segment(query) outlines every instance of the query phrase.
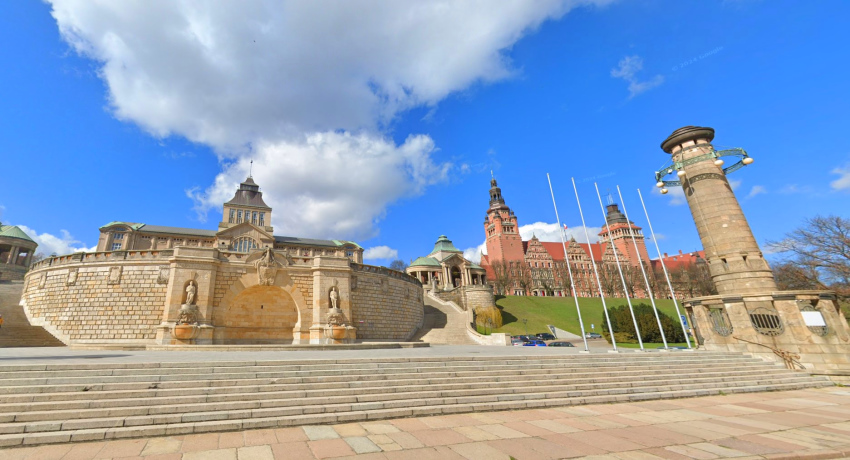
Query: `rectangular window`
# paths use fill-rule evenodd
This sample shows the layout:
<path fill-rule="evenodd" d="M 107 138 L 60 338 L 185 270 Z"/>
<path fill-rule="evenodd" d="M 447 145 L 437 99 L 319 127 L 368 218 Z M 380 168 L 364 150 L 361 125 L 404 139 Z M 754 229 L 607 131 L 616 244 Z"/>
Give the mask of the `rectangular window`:
<path fill-rule="evenodd" d="M 113 243 L 111 249 L 112 251 L 119 250 L 121 249 L 122 245 L 120 242 L 118 243 Z"/>
<path fill-rule="evenodd" d="M 265 226 L 264 223 L 265 214 L 264 212 L 260 212 L 259 215 L 259 226 L 263 227 Z"/>
<path fill-rule="evenodd" d="M 255 225 L 257 224 L 258 212 L 254 211 L 252 212 L 251 223 Z"/>
<path fill-rule="evenodd" d="M 234 223 L 236 216 L 236 210 L 232 209 L 230 209 L 229 218 L 229 223 Z"/>
<path fill-rule="evenodd" d="M 237 215 L 237 223 L 241 223 L 242 221 L 242 210 L 238 210 Z"/>
<path fill-rule="evenodd" d="M 123 240 L 124 234 L 122 233 L 115 233 L 113 236 L 113 240 Z"/>

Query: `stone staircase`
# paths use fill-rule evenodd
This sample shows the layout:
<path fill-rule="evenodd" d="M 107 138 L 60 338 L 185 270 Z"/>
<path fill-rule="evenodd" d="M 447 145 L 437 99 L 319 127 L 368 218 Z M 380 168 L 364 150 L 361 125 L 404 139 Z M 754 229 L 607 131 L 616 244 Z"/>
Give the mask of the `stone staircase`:
<path fill-rule="evenodd" d="M 30 325 L 22 306 L 19 305 L 23 288 L 23 281 L 0 282 L 0 314 L 5 319 L 0 332 L 0 347 L 60 347 L 65 345 L 42 327 Z"/>
<path fill-rule="evenodd" d="M 685 351 L 664 353 L 582 354 L 531 353 L 511 356 L 378 358 L 373 359 L 158 363 L 35 364 L 0 366 L 0 447 L 306 425 L 443 414 L 701 396 L 713 394 L 797 389 L 830 386 L 830 381 L 795 372 L 742 354 Z"/>
<path fill-rule="evenodd" d="M 419 341 L 434 344 L 473 345 L 477 343 L 470 338 L 466 330 L 467 314 L 454 308 L 448 304 L 437 299 L 426 293 L 424 296 L 425 312 L 422 329 L 415 335 L 412 341 Z"/>

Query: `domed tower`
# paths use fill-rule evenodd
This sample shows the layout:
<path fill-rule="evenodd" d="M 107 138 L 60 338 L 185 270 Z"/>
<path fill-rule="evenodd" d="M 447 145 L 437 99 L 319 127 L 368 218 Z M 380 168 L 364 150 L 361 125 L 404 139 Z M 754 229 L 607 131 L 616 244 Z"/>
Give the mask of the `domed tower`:
<path fill-rule="evenodd" d="M 621 261 L 633 266 L 637 267 L 641 260 L 648 263 L 649 257 L 646 248 L 642 229 L 627 219 L 625 215 L 620 211 L 616 203 L 612 203 L 607 206 L 607 213 L 606 218 L 608 227 L 603 226 L 602 231 L 598 234 L 603 241 L 612 241 Z M 632 241 L 632 235 L 637 245 L 637 252 L 635 249 L 635 245 Z"/>
<path fill-rule="evenodd" d="M 221 223 L 218 225 L 220 230 L 232 227 L 245 222 L 250 223 L 268 232 L 272 232 L 271 219 L 271 209 L 264 201 L 259 187 L 250 175 L 245 181 L 240 184 L 233 198 L 223 205 L 223 215 Z"/>
<path fill-rule="evenodd" d="M 487 211 L 484 223 L 488 258 L 491 263 L 497 262 L 524 261 L 524 254 L 522 242 L 518 229 L 518 223 L 515 215 L 506 204 L 495 177 L 491 180 L 490 197 L 490 205 Z"/>

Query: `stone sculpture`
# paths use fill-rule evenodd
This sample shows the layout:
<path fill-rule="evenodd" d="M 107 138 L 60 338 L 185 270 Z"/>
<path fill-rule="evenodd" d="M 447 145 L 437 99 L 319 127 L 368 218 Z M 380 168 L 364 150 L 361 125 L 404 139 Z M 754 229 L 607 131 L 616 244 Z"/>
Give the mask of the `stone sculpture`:
<path fill-rule="evenodd" d="M 190 281 L 186 289 L 186 298 L 185 305 L 194 305 L 195 301 L 196 293 L 197 289 L 194 281 Z"/>
<path fill-rule="evenodd" d="M 274 285 L 275 278 L 279 265 L 275 258 L 273 250 L 270 248 L 266 248 L 264 255 L 256 261 L 255 266 L 257 270 L 259 283 L 261 285 L 269 286 Z"/>
<path fill-rule="evenodd" d="M 333 309 L 338 309 L 339 298 L 338 289 L 335 285 L 331 289 L 329 294 L 331 307 Z"/>

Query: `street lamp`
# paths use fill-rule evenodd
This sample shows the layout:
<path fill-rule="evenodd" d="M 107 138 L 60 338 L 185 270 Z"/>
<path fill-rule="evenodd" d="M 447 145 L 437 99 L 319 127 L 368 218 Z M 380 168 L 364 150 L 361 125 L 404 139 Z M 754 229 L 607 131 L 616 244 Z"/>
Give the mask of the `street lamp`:
<path fill-rule="evenodd" d="M 524 318 L 525 319 L 522 319 L 523 324 L 524 324 L 526 335 L 528 335 L 527 326 L 527 324 L 528 320 Z"/>

